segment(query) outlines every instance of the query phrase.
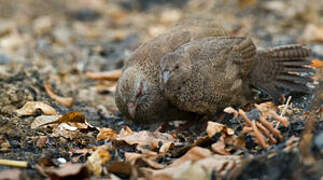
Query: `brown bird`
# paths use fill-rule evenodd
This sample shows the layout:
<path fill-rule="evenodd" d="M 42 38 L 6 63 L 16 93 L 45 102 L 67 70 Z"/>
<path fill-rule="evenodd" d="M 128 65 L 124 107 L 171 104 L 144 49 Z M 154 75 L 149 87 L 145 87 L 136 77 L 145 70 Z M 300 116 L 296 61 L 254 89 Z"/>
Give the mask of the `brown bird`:
<path fill-rule="evenodd" d="M 120 111 L 130 119 L 140 123 L 150 123 L 175 120 L 190 120 L 202 115 L 213 115 L 228 106 L 241 106 L 254 99 L 253 88 L 260 89 L 271 96 L 275 104 L 279 103 L 281 95 L 281 87 L 300 92 L 307 92 L 311 90 L 305 85 L 313 80 L 309 77 L 301 77 L 299 73 L 313 71 L 308 67 L 304 66 L 311 63 L 307 59 L 311 54 L 311 50 L 299 45 L 290 45 L 278 47 L 268 50 L 257 50 L 251 39 L 244 37 L 232 37 L 227 35 L 223 28 L 211 19 L 196 18 L 185 20 L 165 33 L 153 39 L 146 42 L 136 49 L 126 62 L 117 86 L 115 97 L 116 104 Z"/>

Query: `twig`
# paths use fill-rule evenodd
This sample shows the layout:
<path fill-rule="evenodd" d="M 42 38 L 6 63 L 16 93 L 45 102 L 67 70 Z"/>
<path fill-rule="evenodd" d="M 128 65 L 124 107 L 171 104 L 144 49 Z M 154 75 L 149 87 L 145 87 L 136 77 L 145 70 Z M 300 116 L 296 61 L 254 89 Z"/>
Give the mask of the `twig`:
<path fill-rule="evenodd" d="M 24 168 L 28 167 L 28 162 L 26 161 L 18 161 L 14 160 L 0 159 L 0 165 L 12 166 L 19 167 L 26 167 Z"/>
<path fill-rule="evenodd" d="M 269 138 L 270 141 L 275 144 L 277 143 L 277 140 L 271 135 L 269 130 L 264 127 L 261 123 L 257 122 L 256 123 L 257 128 L 259 128 L 264 134 L 267 138 Z"/>
<path fill-rule="evenodd" d="M 281 140 L 283 138 L 279 130 L 275 129 L 271 124 L 271 123 L 266 120 L 261 116 L 260 115 L 259 120 L 267 129 L 273 133 L 273 135 Z"/>
<path fill-rule="evenodd" d="M 268 145 L 265 141 L 265 139 L 263 135 L 261 134 L 256 125 L 255 121 L 252 121 L 251 125 L 252 125 L 253 130 L 255 134 L 255 137 L 258 142 L 262 147 L 262 148 L 266 148 Z"/>
<path fill-rule="evenodd" d="M 246 122 L 247 127 L 248 126 L 251 126 L 251 122 L 244 111 L 241 109 L 239 109 L 239 113 Z"/>
<path fill-rule="evenodd" d="M 62 105 L 67 106 L 65 107 L 70 107 L 73 103 L 73 98 L 69 97 L 63 97 L 59 96 L 56 94 L 55 93 L 50 84 L 50 83 L 46 82 L 48 83 L 45 83 L 44 88 L 45 86 L 45 90 L 50 98 Z"/>
<path fill-rule="evenodd" d="M 288 119 L 286 117 L 282 117 L 278 115 L 275 111 L 270 110 L 269 112 L 272 116 L 273 118 L 277 120 L 283 124 L 283 126 L 287 127 L 288 125 Z"/>
<path fill-rule="evenodd" d="M 280 115 L 282 118 L 284 116 L 287 110 L 292 97 L 293 96 L 289 96 L 286 102 L 282 111 Z M 280 122 L 279 120 L 275 127 L 276 128 L 278 128 L 280 124 Z"/>
<path fill-rule="evenodd" d="M 99 80 L 103 80 L 116 81 L 120 78 L 122 70 L 121 69 L 117 69 L 117 70 L 108 71 L 104 72 L 99 72 L 95 73 L 91 72 L 87 72 L 86 75 L 89 79 Z"/>

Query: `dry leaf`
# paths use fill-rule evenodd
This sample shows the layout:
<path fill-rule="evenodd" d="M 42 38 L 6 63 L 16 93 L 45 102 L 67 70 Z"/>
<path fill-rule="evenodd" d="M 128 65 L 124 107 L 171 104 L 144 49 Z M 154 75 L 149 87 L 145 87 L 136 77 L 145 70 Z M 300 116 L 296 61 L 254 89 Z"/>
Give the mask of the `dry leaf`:
<path fill-rule="evenodd" d="M 71 139 L 71 140 L 75 138 L 76 137 L 78 137 L 78 132 L 76 127 L 69 126 L 65 123 L 61 123 L 63 124 L 60 124 L 56 127 L 53 129 L 53 131 L 52 135 L 55 137 L 65 137 L 67 139 Z"/>
<path fill-rule="evenodd" d="M 57 121 L 57 118 L 58 120 L 60 116 L 54 115 L 50 116 L 44 115 L 40 116 L 39 116 L 35 118 L 31 125 L 31 127 L 32 129 L 37 128 L 41 126 L 47 125 Z"/>
<path fill-rule="evenodd" d="M 218 154 L 225 155 L 230 155 L 230 154 L 225 148 L 226 146 L 224 141 L 223 138 L 221 138 L 215 143 L 213 143 L 211 147 L 212 151 Z"/>
<path fill-rule="evenodd" d="M 109 165 L 108 170 L 110 172 L 116 174 L 120 174 L 125 176 L 129 176 L 131 175 L 132 167 L 130 163 L 128 162 L 121 162 L 115 161 L 117 162 L 113 162 Z"/>
<path fill-rule="evenodd" d="M 66 129 L 73 130 L 71 131 L 78 129 L 86 129 L 89 127 L 93 127 L 88 123 L 86 122 L 85 117 L 83 114 L 76 112 L 70 112 L 68 113 L 67 113 L 62 116 L 40 116 L 35 119 L 31 126 L 32 128 L 36 128 L 41 126 L 53 124 L 63 124 L 62 127 L 64 127 Z M 75 127 L 70 127 L 73 126 Z"/>
<path fill-rule="evenodd" d="M 141 131 L 139 132 L 134 132 L 133 134 L 126 136 L 118 136 L 116 139 L 116 141 L 123 141 L 130 145 L 134 145 L 135 144 L 139 146 L 146 146 L 150 148 L 151 149 L 158 149 L 160 143 L 175 142 L 175 139 L 170 135 L 166 133 L 155 132 L 145 131 Z"/>
<path fill-rule="evenodd" d="M 163 143 L 159 150 L 160 153 L 165 153 L 169 151 L 169 150 L 174 148 L 174 143 L 172 142 L 165 142 L 167 143 Z"/>
<path fill-rule="evenodd" d="M 100 128 L 100 131 L 98 135 L 97 134 L 97 139 L 100 140 L 106 140 L 108 141 L 115 138 L 116 136 L 117 138 L 117 134 L 116 131 L 110 128 Z"/>
<path fill-rule="evenodd" d="M 303 33 L 302 38 L 304 41 L 311 42 L 323 42 L 323 27 L 319 27 L 313 24 L 308 24 L 310 25 L 307 25 L 304 31 L 304 35 Z"/>
<path fill-rule="evenodd" d="M 156 153 L 157 154 L 143 153 L 141 154 L 137 153 L 127 152 L 126 151 L 125 156 L 126 161 L 136 165 L 138 167 L 148 166 L 151 167 L 155 169 L 161 169 L 165 166 L 158 163 L 154 160 L 161 156 Z"/>
<path fill-rule="evenodd" d="M 171 166 L 175 166 L 189 160 L 196 161 L 202 159 L 203 159 L 212 155 L 211 151 L 207 149 L 199 147 L 194 147 L 191 149 L 184 155 L 180 158 L 174 161 L 171 165 Z"/>
<path fill-rule="evenodd" d="M 64 114 L 58 121 L 57 123 L 85 123 L 85 116 L 83 114 L 76 112 L 71 112 Z"/>
<path fill-rule="evenodd" d="M 227 156 L 219 155 L 213 155 L 213 156 L 197 161 L 196 163 L 202 166 L 209 172 L 211 172 L 215 169 L 219 177 L 220 174 L 220 177 L 224 175 L 229 171 L 230 171 L 238 165 L 241 160 L 241 157 L 236 155 L 225 155 Z"/>
<path fill-rule="evenodd" d="M 207 130 L 206 128 L 207 133 L 210 138 L 214 136 L 217 133 L 222 132 L 225 126 L 222 124 L 209 121 L 208 123 Z"/>
<path fill-rule="evenodd" d="M 147 167 L 147 166 L 152 168 L 155 169 L 163 169 L 165 166 L 156 162 L 156 161 L 149 159 L 141 157 L 142 158 L 138 158 L 135 162 L 134 165 L 135 163 L 136 167 Z"/>
<path fill-rule="evenodd" d="M 210 173 L 209 173 L 200 165 L 191 161 L 186 161 L 184 162 L 175 166 L 170 166 L 164 169 L 158 170 L 151 170 L 146 168 L 142 168 L 142 170 L 148 178 L 149 179 L 169 179 L 174 180 L 193 179 L 206 180 L 210 179 Z"/>
<path fill-rule="evenodd" d="M 312 62 L 311 66 L 315 68 L 323 68 L 323 61 L 318 59 L 313 59 Z"/>
<path fill-rule="evenodd" d="M 10 145 L 9 141 L 4 137 L 6 136 L 0 135 L 0 152 L 9 152 L 10 150 Z"/>
<path fill-rule="evenodd" d="M 63 105 L 67 107 L 70 107 L 73 103 L 73 98 L 69 97 L 62 97 L 57 95 L 52 88 L 50 84 L 51 83 L 46 83 L 45 86 L 44 86 L 47 93 L 49 97 L 58 103 Z"/>
<path fill-rule="evenodd" d="M 229 114 L 233 114 L 235 118 L 237 118 L 239 114 L 238 111 L 231 107 L 228 107 L 223 110 L 223 111 Z"/>
<path fill-rule="evenodd" d="M 36 145 L 38 148 L 42 148 L 46 145 L 48 138 L 47 136 L 39 136 L 37 140 Z"/>
<path fill-rule="evenodd" d="M 89 171 L 94 173 L 94 175 L 99 176 L 101 175 L 102 169 L 102 165 L 109 161 L 111 158 L 111 156 L 109 152 L 102 148 L 100 148 L 98 149 L 88 157 L 86 165 Z"/>
<path fill-rule="evenodd" d="M 127 126 L 124 126 L 121 130 L 118 135 L 118 137 L 123 137 L 133 135 L 133 131 Z"/>
<path fill-rule="evenodd" d="M 21 108 L 17 110 L 16 109 L 16 114 L 17 112 L 18 116 L 22 116 L 33 115 L 37 110 L 41 110 L 45 115 L 56 115 L 56 110 L 50 106 L 43 102 L 37 101 L 29 101 Z"/>
<path fill-rule="evenodd" d="M 15 180 L 24 179 L 21 176 L 22 173 L 20 169 L 6 169 L 1 171 L 0 172 L 0 179 L 5 180 Z"/>
<path fill-rule="evenodd" d="M 84 164 L 75 164 L 67 163 L 62 166 L 58 168 L 46 167 L 42 167 L 38 166 L 38 168 L 42 171 L 51 179 L 72 179 L 70 178 L 77 179 L 83 179 L 88 178 L 90 174 Z"/>

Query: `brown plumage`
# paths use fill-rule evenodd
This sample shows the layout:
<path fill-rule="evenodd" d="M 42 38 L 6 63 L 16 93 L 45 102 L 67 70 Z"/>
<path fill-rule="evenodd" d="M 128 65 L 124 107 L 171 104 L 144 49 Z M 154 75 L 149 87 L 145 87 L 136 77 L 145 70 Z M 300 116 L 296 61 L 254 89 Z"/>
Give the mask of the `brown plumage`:
<path fill-rule="evenodd" d="M 281 94 L 278 87 L 304 92 L 309 90 L 305 84 L 312 80 L 289 72 L 308 72 L 312 69 L 303 66 L 310 63 L 305 59 L 312 54 L 310 50 L 298 45 L 283 46 L 266 51 L 257 50 L 251 39 L 242 37 L 228 37 L 222 27 L 210 19 L 196 18 L 184 21 L 165 33 L 141 45 L 127 60 L 117 86 L 116 95 L 116 103 L 120 111 L 130 119 L 142 123 L 149 123 L 174 120 L 186 120 L 193 119 L 197 116 L 213 114 L 228 106 L 240 106 L 251 100 L 253 96 L 252 91 L 253 87 L 261 89 L 270 95 L 277 104 Z"/>

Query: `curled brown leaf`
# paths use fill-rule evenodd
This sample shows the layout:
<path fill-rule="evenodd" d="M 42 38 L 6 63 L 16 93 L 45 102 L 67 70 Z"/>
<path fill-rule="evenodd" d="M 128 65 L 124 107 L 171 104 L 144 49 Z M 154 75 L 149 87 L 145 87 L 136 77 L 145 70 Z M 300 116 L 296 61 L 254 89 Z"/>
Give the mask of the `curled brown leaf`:
<path fill-rule="evenodd" d="M 16 114 L 17 112 L 18 116 L 24 116 L 33 115 L 37 110 L 41 110 L 43 114 L 48 115 L 56 115 L 56 110 L 54 108 L 43 102 L 37 101 L 29 101 L 21 108 L 17 110 L 16 109 Z"/>

